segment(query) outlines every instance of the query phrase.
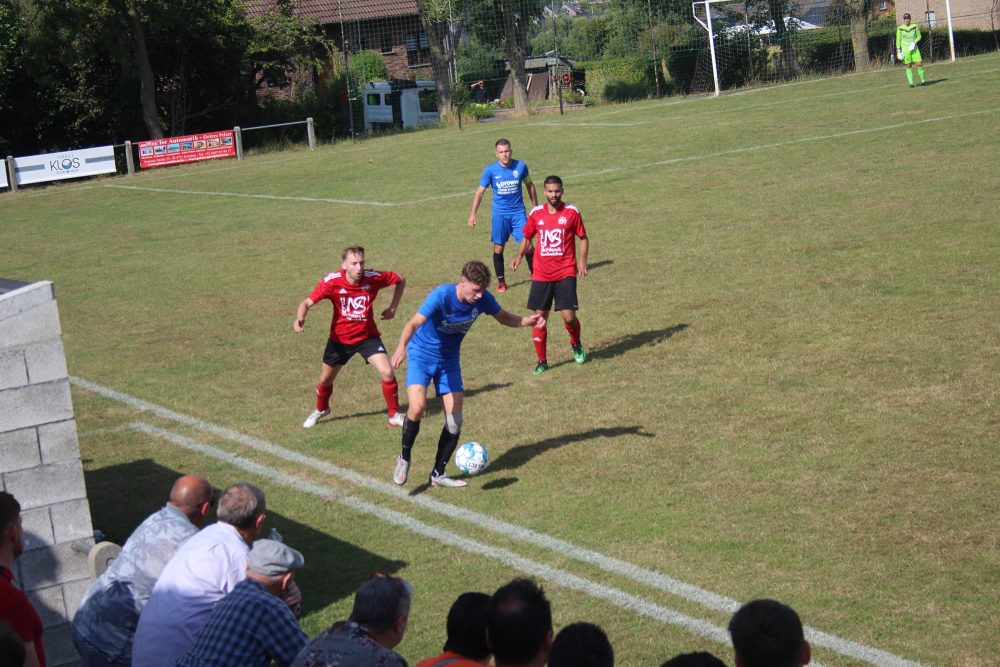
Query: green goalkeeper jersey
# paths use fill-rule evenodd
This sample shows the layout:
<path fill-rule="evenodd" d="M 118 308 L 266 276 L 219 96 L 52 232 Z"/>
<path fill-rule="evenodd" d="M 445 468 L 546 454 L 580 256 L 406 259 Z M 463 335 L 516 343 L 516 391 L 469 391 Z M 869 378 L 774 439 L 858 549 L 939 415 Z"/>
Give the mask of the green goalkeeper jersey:
<path fill-rule="evenodd" d="M 913 45 L 917 43 L 921 38 L 921 34 L 919 26 L 914 23 L 907 25 L 901 24 L 897 27 L 896 36 L 896 48 L 904 51 L 904 53 L 910 51 Z"/>

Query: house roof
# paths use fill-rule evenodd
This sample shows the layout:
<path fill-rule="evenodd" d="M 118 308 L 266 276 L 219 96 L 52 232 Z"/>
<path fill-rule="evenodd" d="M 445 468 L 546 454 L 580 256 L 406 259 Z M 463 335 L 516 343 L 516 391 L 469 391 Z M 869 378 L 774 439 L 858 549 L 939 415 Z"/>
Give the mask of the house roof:
<path fill-rule="evenodd" d="M 347 21 L 376 19 L 418 14 L 417 0 L 298 0 L 294 12 L 296 16 L 314 19 L 321 24 L 337 24 Z M 259 16 L 274 8 L 278 4 L 278 0 L 244 0 L 249 17 Z"/>

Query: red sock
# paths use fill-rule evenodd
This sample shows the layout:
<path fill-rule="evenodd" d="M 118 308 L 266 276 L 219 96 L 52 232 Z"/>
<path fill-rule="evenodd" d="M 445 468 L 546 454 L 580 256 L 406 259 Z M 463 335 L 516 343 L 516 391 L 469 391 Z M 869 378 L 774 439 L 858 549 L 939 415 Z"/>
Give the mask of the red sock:
<path fill-rule="evenodd" d="M 394 377 L 392 381 L 381 381 L 382 392 L 388 409 L 389 417 L 396 415 L 399 411 L 398 390 L 398 384 Z"/>
<path fill-rule="evenodd" d="M 537 357 L 539 361 L 547 361 L 547 328 L 543 328 L 533 327 L 533 341 Z"/>
<path fill-rule="evenodd" d="M 317 410 L 324 411 L 329 409 L 330 398 L 333 391 L 332 385 L 328 387 L 318 384 L 316 390 L 317 395 L 316 408 Z"/>
<path fill-rule="evenodd" d="M 581 327 L 579 319 L 575 319 L 569 323 L 564 322 L 566 330 L 568 331 L 571 345 L 576 345 L 580 343 L 580 335 Z"/>

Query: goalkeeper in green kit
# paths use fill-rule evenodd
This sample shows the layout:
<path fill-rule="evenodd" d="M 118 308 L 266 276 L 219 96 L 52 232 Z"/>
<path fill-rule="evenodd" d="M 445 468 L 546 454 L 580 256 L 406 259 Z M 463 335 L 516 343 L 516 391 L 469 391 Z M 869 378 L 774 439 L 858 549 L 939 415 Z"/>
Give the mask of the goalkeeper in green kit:
<path fill-rule="evenodd" d="M 913 73 L 912 68 L 915 62 L 921 85 L 926 85 L 926 79 L 920 52 L 917 45 L 922 36 L 918 24 L 911 24 L 911 17 L 909 13 L 903 13 L 903 23 L 897 27 L 895 42 L 897 50 L 897 58 L 907 66 L 906 74 L 910 88 L 914 87 Z"/>

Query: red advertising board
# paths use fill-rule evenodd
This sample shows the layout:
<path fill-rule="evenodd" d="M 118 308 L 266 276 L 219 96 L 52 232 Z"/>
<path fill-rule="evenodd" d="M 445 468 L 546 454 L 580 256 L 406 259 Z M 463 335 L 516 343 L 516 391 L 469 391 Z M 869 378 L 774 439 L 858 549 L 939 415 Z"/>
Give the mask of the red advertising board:
<path fill-rule="evenodd" d="M 155 167 L 203 160 L 236 156 L 233 130 L 227 130 L 138 142 L 140 168 Z"/>

